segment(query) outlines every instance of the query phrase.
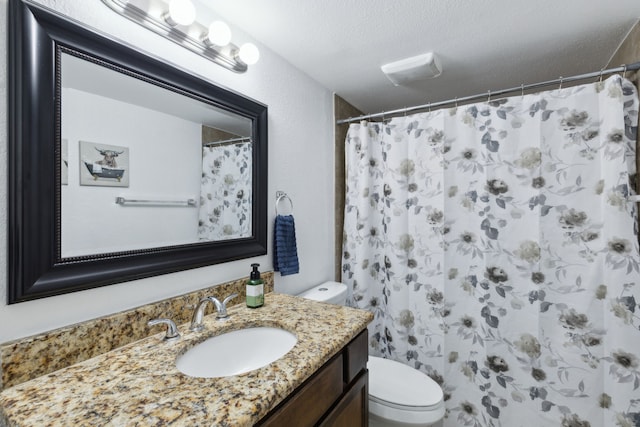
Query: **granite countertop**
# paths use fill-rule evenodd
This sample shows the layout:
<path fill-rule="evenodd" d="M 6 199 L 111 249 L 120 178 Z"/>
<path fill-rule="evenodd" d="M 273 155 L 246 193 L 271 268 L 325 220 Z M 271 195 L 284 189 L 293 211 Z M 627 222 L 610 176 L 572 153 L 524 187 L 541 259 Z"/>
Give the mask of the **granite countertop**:
<path fill-rule="evenodd" d="M 372 319 L 372 313 L 356 309 L 311 301 L 288 295 L 271 293 L 265 296 L 265 306 L 256 310 L 239 305 L 229 308 L 230 319 L 223 321 L 216 320 L 214 315 L 204 316 L 205 331 L 196 333 L 188 330 L 189 324 L 179 326 L 182 339 L 163 343 L 164 330 L 160 333 L 71 366 L 17 385 L 0 393 L 0 425 L 16 426 L 151 425 L 186 425 L 249 426 L 255 424 L 367 326 Z M 210 379 L 189 377 L 178 371 L 175 365 L 176 357 L 209 337 L 233 330 L 254 326 L 276 326 L 295 333 L 299 340 L 292 350 L 280 359 L 260 369 L 236 376 Z"/>

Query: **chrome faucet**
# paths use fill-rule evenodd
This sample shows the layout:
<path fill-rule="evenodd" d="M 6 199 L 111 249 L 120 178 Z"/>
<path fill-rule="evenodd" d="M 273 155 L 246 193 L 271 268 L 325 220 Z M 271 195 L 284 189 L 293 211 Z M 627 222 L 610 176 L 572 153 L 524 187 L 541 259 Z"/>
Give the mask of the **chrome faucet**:
<path fill-rule="evenodd" d="M 193 314 L 190 329 L 191 331 L 198 332 L 204 329 L 203 318 L 207 303 L 212 302 L 216 308 L 217 314 L 216 319 L 224 319 L 229 317 L 226 308 L 226 304 L 232 299 L 239 295 L 235 293 L 225 298 L 221 303 L 216 297 L 205 297 L 200 300 Z"/>
<path fill-rule="evenodd" d="M 163 318 L 158 318 L 160 319 L 155 319 L 148 321 L 147 325 L 150 327 L 159 324 L 167 324 L 167 331 L 165 336 L 163 340 L 168 341 L 178 339 L 180 335 L 177 328 L 175 324 L 171 319 Z"/>

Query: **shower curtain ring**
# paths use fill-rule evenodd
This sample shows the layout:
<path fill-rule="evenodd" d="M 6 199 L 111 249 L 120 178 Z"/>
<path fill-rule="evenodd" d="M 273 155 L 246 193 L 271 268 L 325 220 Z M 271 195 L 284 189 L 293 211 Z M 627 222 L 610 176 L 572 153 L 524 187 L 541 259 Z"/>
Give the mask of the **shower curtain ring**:
<path fill-rule="evenodd" d="M 602 83 L 603 77 L 604 69 L 605 68 L 601 69 L 599 77 L 599 82 Z"/>
<path fill-rule="evenodd" d="M 491 101 L 491 92 L 492 91 L 488 90 L 488 95 L 487 102 L 490 103 Z"/>
<path fill-rule="evenodd" d="M 626 75 L 627 69 L 627 65 L 625 64 L 623 64 L 623 68 L 622 77 L 624 79 Z"/>
<path fill-rule="evenodd" d="M 521 87 L 521 97 L 524 98 L 524 85 L 522 82 Z"/>
<path fill-rule="evenodd" d="M 455 108 L 458 108 L 458 101 L 456 96 L 454 100 L 455 102 Z"/>
<path fill-rule="evenodd" d="M 428 105 L 428 111 L 431 112 L 431 102 L 429 102 Z"/>
<path fill-rule="evenodd" d="M 559 89 L 562 89 L 563 81 L 564 77 L 563 79 L 563 76 L 560 76 L 559 81 L 560 79 L 559 85 Z"/>

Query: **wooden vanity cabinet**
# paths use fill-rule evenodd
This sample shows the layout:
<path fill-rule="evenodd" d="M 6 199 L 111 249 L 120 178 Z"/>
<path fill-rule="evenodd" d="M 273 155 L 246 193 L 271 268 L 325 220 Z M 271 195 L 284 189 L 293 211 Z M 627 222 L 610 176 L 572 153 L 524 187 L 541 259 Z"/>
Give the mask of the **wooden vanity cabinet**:
<path fill-rule="evenodd" d="M 366 366 L 368 355 L 368 333 L 365 329 L 282 402 L 261 420 L 257 425 L 262 426 L 287 426 L 304 427 L 309 426 L 364 427 L 368 426 L 368 373 Z"/>

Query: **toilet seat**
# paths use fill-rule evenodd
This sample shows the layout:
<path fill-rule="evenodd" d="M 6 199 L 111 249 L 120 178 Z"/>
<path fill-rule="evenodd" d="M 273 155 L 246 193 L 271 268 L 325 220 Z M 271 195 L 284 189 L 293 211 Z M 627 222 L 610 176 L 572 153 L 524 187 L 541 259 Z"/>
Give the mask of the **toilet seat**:
<path fill-rule="evenodd" d="M 372 414 L 382 418 L 411 424 L 430 423 L 436 422 L 444 416 L 444 407 L 443 392 L 437 383 L 425 374 L 402 363 L 377 357 L 369 356 L 368 366 L 369 374 L 369 409 Z"/>
<path fill-rule="evenodd" d="M 369 399 L 370 403 L 373 402 L 390 407 L 395 409 L 413 411 L 421 412 L 425 411 L 432 411 L 437 409 L 443 405 L 440 403 L 428 406 L 416 406 L 404 405 L 393 402 L 383 400 L 369 394 Z"/>

